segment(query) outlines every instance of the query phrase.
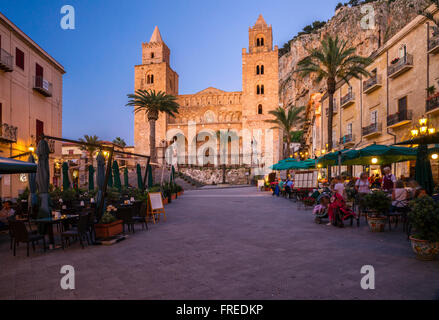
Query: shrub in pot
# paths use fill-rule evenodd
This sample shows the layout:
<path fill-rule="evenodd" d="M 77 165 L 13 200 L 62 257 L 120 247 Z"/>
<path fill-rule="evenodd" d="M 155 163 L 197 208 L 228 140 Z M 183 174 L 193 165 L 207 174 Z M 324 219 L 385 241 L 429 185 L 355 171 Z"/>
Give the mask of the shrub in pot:
<path fill-rule="evenodd" d="M 364 207 L 368 208 L 368 224 L 372 232 L 383 232 L 387 219 L 386 215 L 389 211 L 391 203 L 391 199 L 388 194 L 382 191 L 374 191 L 364 197 L 362 203 Z"/>
<path fill-rule="evenodd" d="M 430 196 L 426 196 L 413 200 L 410 204 L 411 210 L 408 215 L 409 220 L 412 226 L 413 234 L 410 238 L 413 251 L 415 252 L 418 259 L 425 260 L 435 260 L 439 252 L 439 206 Z"/>

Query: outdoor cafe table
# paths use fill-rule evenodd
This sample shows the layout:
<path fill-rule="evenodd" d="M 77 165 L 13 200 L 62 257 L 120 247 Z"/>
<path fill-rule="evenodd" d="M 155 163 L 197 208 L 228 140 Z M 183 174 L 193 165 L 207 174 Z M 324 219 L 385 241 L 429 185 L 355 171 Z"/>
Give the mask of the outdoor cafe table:
<path fill-rule="evenodd" d="M 53 246 L 54 248 L 55 243 L 54 238 L 53 225 L 65 221 L 76 219 L 80 216 L 76 214 L 72 214 L 74 215 L 63 215 L 59 218 L 55 218 L 51 217 L 47 218 L 43 218 L 35 219 L 31 220 L 32 222 L 46 225 L 48 227 L 47 230 L 49 238 L 49 244 Z"/>

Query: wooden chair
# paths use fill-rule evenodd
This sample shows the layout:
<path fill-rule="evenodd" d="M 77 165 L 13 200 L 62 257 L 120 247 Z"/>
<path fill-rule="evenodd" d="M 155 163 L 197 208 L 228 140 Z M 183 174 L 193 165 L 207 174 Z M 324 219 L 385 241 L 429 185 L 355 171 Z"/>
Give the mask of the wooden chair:
<path fill-rule="evenodd" d="M 142 229 L 143 231 L 146 227 L 146 230 L 148 230 L 147 217 L 147 207 L 146 202 L 142 202 L 138 211 L 135 212 L 136 215 L 132 217 L 136 224 L 137 223 L 142 223 Z"/>
<path fill-rule="evenodd" d="M 38 242 L 39 240 L 43 240 L 43 244 L 44 252 L 46 251 L 45 236 L 37 234 L 33 234 L 28 231 L 24 222 L 22 221 L 16 221 L 12 220 L 8 223 L 10 223 L 12 227 L 13 245 L 13 255 L 16 256 L 16 249 L 17 245 L 21 242 L 27 244 L 27 256 L 29 256 L 29 245 L 31 242 L 34 252 L 35 250 L 35 242 Z"/>

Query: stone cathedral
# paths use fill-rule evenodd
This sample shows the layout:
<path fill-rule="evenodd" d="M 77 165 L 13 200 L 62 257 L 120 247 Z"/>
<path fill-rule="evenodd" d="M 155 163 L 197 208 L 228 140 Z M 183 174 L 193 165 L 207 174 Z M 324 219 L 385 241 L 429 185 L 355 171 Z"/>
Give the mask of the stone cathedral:
<path fill-rule="evenodd" d="M 228 92 L 215 88 L 209 87 L 195 94 L 179 95 L 179 75 L 170 67 L 170 50 L 163 40 L 158 27 L 155 28 L 149 42 L 142 43 L 142 64 L 135 66 L 135 90 L 141 89 L 161 91 L 177 96 L 180 107 L 179 112 L 176 118 L 161 114 L 156 124 L 156 147 L 163 146 L 164 141 L 171 141 L 173 136 L 180 134 L 185 137 L 186 145 L 190 129 L 188 124 L 195 124 L 196 135 L 202 132 L 210 132 L 214 133 L 220 130 L 228 130 L 240 132 L 246 131 L 253 135 L 254 129 L 261 129 L 263 135 L 259 137 L 257 148 L 260 156 L 270 159 L 259 165 L 267 167 L 278 161 L 282 150 L 281 132 L 275 128 L 269 135 L 265 130 L 274 126 L 266 121 L 273 118 L 268 111 L 276 109 L 279 105 L 278 46 L 273 47 L 272 29 L 271 25 L 267 25 L 261 14 L 255 24 L 249 28 L 249 49 L 242 49 L 242 91 Z M 136 153 L 149 154 L 149 125 L 145 114 L 140 112 L 135 115 L 134 137 Z M 255 147 L 252 142 L 246 145 L 242 138 L 238 138 L 241 158 Z M 190 162 L 187 155 L 191 147 L 186 147 L 183 153 L 183 161 Z M 196 146 L 200 146 L 200 139 L 197 139 Z M 268 144 L 272 145 L 270 150 Z M 182 156 L 179 154 L 179 161 Z"/>

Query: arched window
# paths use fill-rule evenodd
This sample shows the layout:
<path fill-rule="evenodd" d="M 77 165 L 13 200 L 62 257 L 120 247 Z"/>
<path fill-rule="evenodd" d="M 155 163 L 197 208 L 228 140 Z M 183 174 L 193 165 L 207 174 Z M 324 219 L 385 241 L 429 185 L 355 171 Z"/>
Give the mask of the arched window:
<path fill-rule="evenodd" d="M 260 74 L 263 75 L 264 73 L 264 65 L 261 65 L 260 68 Z"/>
<path fill-rule="evenodd" d="M 263 114 L 263 109 L 261 104 L 259 105 L 258 106 L 258 113 L 259 115 Z"/>
<path fill-rule="evenodd" d="M 151 59 L 153 59 L 155 55 L 154 56 L 154 52 L 151 52 Z"/>
<path fill-rule="evenodd" d="M 152 75 L 147 75 L 147 79 L 146 80 L 147 84 L 153 84 L 154 82 L 154 76 Z"/>
<path fill-rule="evenodd" d="M 257 66 L 256 67 L 256 74 L 259 75 L 260 73 L 260 69 L 259 65 Z"/>
<path fill-rule="evenodd" d="M 258 46 L 259 48 L 260 44 L 260 40 L 258 37 L 256 41 L 256 46 Z"/>
<path fill-rule="evenodd" d="M 261 85 L 260 90 L 260 94 L 263 95 L 264 93 L 264 85 Z"/>
<path fill-rule="evenodd" d="M 260 92 L 260 87 L 261 86 L 257 85 L 256 90 L 256 94 L 259 95 L 261 91 Z"/>
<path fill-rule="evenodd" d="M 264 38 L 261 38 L 260 41 L 260 46 L 264 46 Z"/>

